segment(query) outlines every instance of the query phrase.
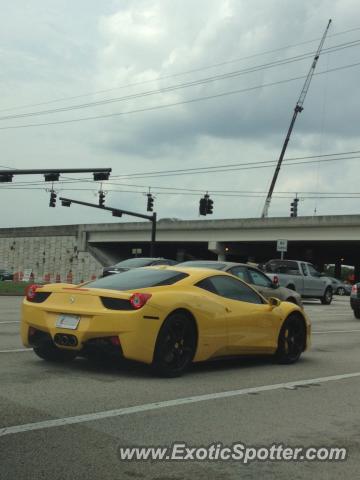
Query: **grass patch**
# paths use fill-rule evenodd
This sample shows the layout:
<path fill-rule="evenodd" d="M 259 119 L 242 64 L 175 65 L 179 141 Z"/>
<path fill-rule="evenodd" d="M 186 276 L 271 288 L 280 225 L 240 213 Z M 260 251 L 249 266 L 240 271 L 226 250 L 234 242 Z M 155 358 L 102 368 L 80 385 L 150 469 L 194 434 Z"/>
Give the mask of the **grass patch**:
<path fill-rule="evenodd" d="M 25 290 L 27 286 L 35 282 L 20 282 L 4 281 L 0 281 L 0 295 L 17 295 L 21 296 L 25 295 Z"/>

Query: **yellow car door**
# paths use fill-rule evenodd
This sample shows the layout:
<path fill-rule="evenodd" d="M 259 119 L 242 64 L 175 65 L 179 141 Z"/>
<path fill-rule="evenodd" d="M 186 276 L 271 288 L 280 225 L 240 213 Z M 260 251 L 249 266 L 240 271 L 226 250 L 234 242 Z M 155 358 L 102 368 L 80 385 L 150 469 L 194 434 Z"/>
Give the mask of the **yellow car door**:
<path fill-rule="evenodd" d="M 222 297 L 225 307 L 226 312 L 227 344 L 227 350 L 229 355 L 247 353 L 268 353 L 273 351 L 277 344 L 277 338 L 278 322 L 275 313 L 272 308 L 258 293 L 243 282 L 234 278 L 223 275 L 216 275 L 208 278 L 214 288 L 213 292 Z"/>

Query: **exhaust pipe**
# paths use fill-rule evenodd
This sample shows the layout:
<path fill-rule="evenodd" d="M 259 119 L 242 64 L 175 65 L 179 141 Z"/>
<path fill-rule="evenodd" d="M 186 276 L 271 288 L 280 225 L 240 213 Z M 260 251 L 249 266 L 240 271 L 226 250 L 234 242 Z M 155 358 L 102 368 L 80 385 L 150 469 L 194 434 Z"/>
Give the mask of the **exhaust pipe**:
<path fill-rule="evenodd" d="M 55 335 L 54 340 L 56 344 L 63 346 L 69 347 L 73 347 L 77 346 L 78 342 L 77 337 L 73 335 L 65 334 L 59 334 L 59 333 Z"/>

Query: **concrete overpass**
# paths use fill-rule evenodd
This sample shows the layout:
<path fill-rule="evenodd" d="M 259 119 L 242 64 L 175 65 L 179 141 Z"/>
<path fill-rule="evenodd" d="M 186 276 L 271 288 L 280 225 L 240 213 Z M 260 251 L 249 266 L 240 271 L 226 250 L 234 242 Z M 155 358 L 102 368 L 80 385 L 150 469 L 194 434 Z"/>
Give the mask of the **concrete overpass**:
<path fill-rule="evenodd" d="M 281 239 L 289 240 L 286 258 L 296 258 L 311 261 L 321 267 L 325 263 L 335 263 L 339 272 L 341 263 L 356 266 L 356 270 L 360 272 L 360 215 L 344 215 L 340 216 L 326 216 L 287 218 L 263 218 L 210 220 L 206 219 L 185 221 L 174 219 L 160 219 L 157 226 L 157 255 L 181 260 L 194 258 L 213 259 L 217 258 L 238 261 L 252 260 L 259 262 L 280 256 L 276 251 L 276 240 Z M 28 258 L 36 256 L 37 247 L 32 246 L 31 252 L 27 252 L 28 239 L 36 236 L 38 243 L 43 238 L 59 239 L 63 236 L 63 241 L 54 250 L 58 249 L 61 261 L 66 263 L 69 256 L 70 268 L 78 259 L 79 253 L 85 252 L 87 256 L 85 260 L 91 265 L 90 258 L 94 259 L 99 266 L 133 256 L 132 249 L 141 249 L 141 256 L 148 256 L 151 231 L 151 222 L 136 222 L 126 223 L 120 220 L 119 223 L 91 224 L 26 228 L 0 229 L 0 265 L 10 265 L 6 260 L 7 247 L 13 248 L 13 263 L 20 257 Z M 46 254 L 47 250 L 45 241 L 41 259 L 37 257 L 36 264 L 47 264 Z M 16 250 L 16 240 L 22 238 L 21 248 Z M 68 237 L 64 248 L 64 235 Z M 67 271 L 68 267 L 62 264 L 62 268 Z"/>
<path fill-rule="evenodd" d="M 179 259 L 196 258 L 226 258 L 239 261 L 254 260 L 260 262 L 279 255 L 276 251 L 276 240 L 287 239 L 289 243 L 288 258 L 299 258 L 315 262 L 321 267 L 325 263 L 335 263 L 339 269 L 340 263 L 355 265 L 360 264 L 360 215 L 344 215 L 342 216 L 319 216 L 311 217 L 254 219 L 198 220 L 184 221 L 173 219 L 159 220 L 157 230 L 157 254 Z M 141 222 L 94 225 L 82 225 L 83 233 L 86 237 L 87 244 L 100 252 L 107 253 L 111 258 L 130 257 L 133 248 L 140 248 L 144 255 L 148 255 L 148 243 L 150 236 L 150 224 Z"/>

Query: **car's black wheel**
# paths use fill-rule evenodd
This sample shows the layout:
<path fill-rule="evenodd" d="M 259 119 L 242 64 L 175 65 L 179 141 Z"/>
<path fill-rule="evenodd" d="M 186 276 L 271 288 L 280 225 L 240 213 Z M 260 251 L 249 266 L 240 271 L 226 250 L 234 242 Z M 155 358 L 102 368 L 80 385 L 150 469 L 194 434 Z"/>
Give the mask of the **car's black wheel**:
<path fill-rule="evenodd" d="M 324 294 L 320 299 L 322 304 L 327 305 L 331 304 L 333 296 L 332 288 L 331 287 L 327 287 Z"/>
<path fill-rule="evenodd" d="M 47 361 L 60 363 L 67 362 L 74 360 L 77 355 L 77 351 L 61 349 L 58 348 L 54 345 L 50 343 L 47 343 L 40 346 L 34 347 L 33 349 L 36 355 L 43 359 Z"/>
<path fill-rule="evenodd" d="M 360 308 L 355 308 L 354 311 L 354 316 L 358 319 L 360 319 Z"/>
<path fill-rule="evenodd" d="M 286 299 L 286 301 L 292 303 L 296 305 L 298 305 L 298 303 L 295 298 L 291 297 L 290 297 Z"/>
<path fill-rule="evenodd" d="M 276 357 L 279 363 L 284 364 L 291 364 L 298 361 L 305 347 L 306 339 L 306 332 L 304 322 L 300 316 L 296 315 L 290 315 L 285 321 L 280 331 L 278 342 L 278 348 L 276 352 Z"/>
<path fill-rule="evenodd" d="M 337 294 L 341 296 L 345 295 L 346 292 L 344 287 L 339 287 L 336 292 Z"/>
<path fill-rule="evenodd" d="M 195 324 L 192 318 L 183 312 L 174 312 L 165 321 L 160 330 L 157 340 L 154 354 L 153 367 L 158 375 L 166 377 L 176 377 L 182 375 L 183 373 L 191 363 L 194 357 L 196 351 L 197 337 L 197 332 Z"/>
<path fill-rule="evenodd" d="M 296 287 L 293 285 L 291 284 L 286 287 L 287 288 L 291 290 L 296 291 Z"/>

